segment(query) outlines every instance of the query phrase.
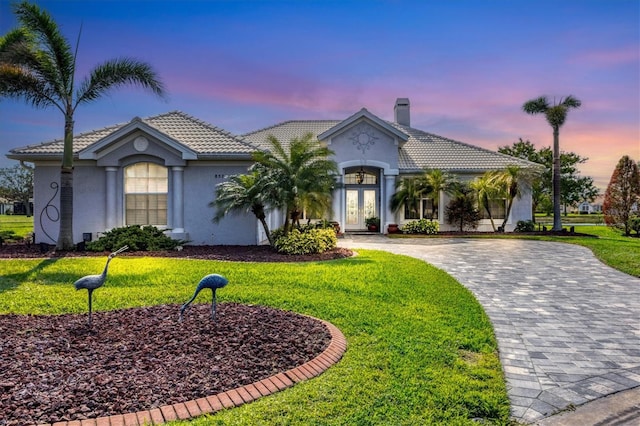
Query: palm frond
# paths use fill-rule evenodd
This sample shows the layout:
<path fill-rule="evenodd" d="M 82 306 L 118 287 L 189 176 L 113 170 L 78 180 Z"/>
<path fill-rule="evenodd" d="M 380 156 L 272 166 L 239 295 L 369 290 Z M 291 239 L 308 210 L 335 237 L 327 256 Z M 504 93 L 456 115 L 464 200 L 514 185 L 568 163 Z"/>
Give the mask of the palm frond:
<path fill-rule="evenodd" d="M 121 58 L 108 61 L 95 67 L 90 73 L 89 77 L 83 81 L 78 90 L 76 98 L 76 105 L 94 100 L 102 96 L 110 90 L 125 85 L 131 85 L 138 86 L 150 90 L 157 95 L 161 97 L 165 95 L 165 91 L 162 82 L 158 79 L 157 75 L 150 65 L 131 58 Z"/>
<path fill-rule="evenodd" d="M 546 96 L 542 96 L 528 101 L 523 104 L 522 108 L 524 112 L 532 115 L 537 114 L 544 113 L 550 108 L 549 102 Z"/>
<path fill-rule="evenodd" d="M 47 11 L 40 9 L 37 5 L 24 1 L 16 5 L 15 9 L 15 13 L 20 24 L 33 34 L 43 53 L 50 58 L 49 62 L 56 65 L 50 68 L 57 71 L 55 80 L 60 84 L 55 90 L 62 93 L 69 93 L 73 85 L 75 66 L 74 56 L 70 45 L 61 32 L 58 25 Z M 53 80 L 54 75 L 49 75 L 50 79 Z"/>
<path fill-rule="evenodd" d="M 16 99 L 22 99 L 29 104 L 37 108 L 42 108 L 50 106 L 55 106 L 60 107 L 56 100 L 56 94 L 52 92 L 51 87 L 39 79 L 28 73 L 25 73 L 22 68 L 6 64 L 0 64 L 0 96 Z"/>
<path fill-rule="evenodd" d="M 582 102 L 578 99 L 571 95 L 570 95 L 563 99 L 560 105 L 566 106 L 564 107 L 568 108 L 578 108 L 581 106 Z"/>

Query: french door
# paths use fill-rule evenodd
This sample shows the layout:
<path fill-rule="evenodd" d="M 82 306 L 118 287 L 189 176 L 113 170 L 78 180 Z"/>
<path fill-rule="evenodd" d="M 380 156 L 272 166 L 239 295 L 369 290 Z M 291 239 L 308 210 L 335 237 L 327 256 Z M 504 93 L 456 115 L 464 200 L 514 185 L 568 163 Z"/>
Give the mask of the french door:
<path fill-rule="evenodd" d="M 378 189 L 353 188 L 346 190 L 346 219 L 345 230 L 366 230 L 365 218 L 373 217 L 379 217 L 378 208 Z"/>

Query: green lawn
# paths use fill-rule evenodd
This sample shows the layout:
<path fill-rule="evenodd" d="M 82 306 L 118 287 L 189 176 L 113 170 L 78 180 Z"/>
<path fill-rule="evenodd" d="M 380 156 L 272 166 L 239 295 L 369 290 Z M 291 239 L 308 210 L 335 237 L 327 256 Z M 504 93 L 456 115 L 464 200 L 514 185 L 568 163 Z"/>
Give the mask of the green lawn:
<path fill-rule="evenodd" d="M 0 234 L 7 231 L 12 232 L 21 239 L 29 233 L 33 231 L 33 216 L 29 217 L 21 215 L 0 215 Z"/>
<path fill-rule="evenodd" d="M 562 215 L 562 218 L 561 218 L 563 225 L 571 225 L 576 223 L 583 224 L 581 223 L 590 224 L 604 224 L 603 214 L 568 214 L 566 215 Z M 553 225 L 553 215 L 549 215 L 537 213 L 535 217 L 536 223 L 548 225 Z"/>
<path fill-rule="evenodd" d="M 341 361 L 319 377 L 253 403 L 190 422 L 195 425 L 226 424 L 290 424 L 355 425 L 378 424 L 409 425 L 422 424 L 473 425 L 472 418 L 484 418 L 495 424 L 509 424 L 509 404 L 491 324 L 472 294 L 444 272 L 416 259 L 363 249 L 357 257 L 337 261 L 293 264 L 238 263 L 195 260 L 117 257 L 111 264 L 107 284 L 94 293 L 94 309 L 99 310 L 182 302 L 188 299 L 200 277 L 213 272 L 227 276 L 231 283 L 218 293 L 219 300 L 265 305 L 310 315 L 330 321 L 343 331 L 348 341 L 348 349 Z M 86 292 L 74 290 L 72 283 L 81 276 L 102 271 L 105 258 L 64 258 L 45 260 L 0 260 L 0 314 L 57 314 L 67 312 L 86 313 Z M 196 302 L 207 303 L 211 295 L 201 294 Z"/>

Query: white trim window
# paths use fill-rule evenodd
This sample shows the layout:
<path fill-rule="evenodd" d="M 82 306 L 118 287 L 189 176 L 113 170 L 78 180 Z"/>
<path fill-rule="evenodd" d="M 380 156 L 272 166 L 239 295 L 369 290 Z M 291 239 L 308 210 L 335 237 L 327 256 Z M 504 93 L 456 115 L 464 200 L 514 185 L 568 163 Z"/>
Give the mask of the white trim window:
<path fill-rule="evenodd" d="M 432 210 L 433 206 L 433 198 L 423 198 L 417 201 L 412 207 L 405 203 L 404 208 L 404 220 L 430 219 L 438 221 L 438 209 Z M 431 216 L 433 210 L 433 219 Z"/>
<path fill-rule="evenodd" d="M 125 221 L 126 225 L 144 225 L 167 226 L 168 168 L 154 163 L 142 162 L 127 166 L 124 170 L 125 208 L 126 214 Z"/>
<path fill-rule="evenodd" d="M 503 199 L 489 199 L 489 206 L 493 219 L 504 219 L 506 214 L 506 199 L 502 198 Z M 481 219 L 490 219 L 488 213 L 484 207 L 479 207 L 478 209 L 480 213 Z"/>

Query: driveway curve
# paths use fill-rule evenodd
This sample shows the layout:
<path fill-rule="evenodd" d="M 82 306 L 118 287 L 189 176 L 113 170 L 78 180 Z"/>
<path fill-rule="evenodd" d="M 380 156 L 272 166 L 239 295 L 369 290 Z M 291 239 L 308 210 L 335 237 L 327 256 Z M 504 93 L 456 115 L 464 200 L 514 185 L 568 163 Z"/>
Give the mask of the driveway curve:
<path fill-rule="evenodd" d="M 446 271 L 474 293 L 492 322 L 497 340 L 511 405 L 511 415 L 515 420 L 531 423 L 556 413 L 614 393 L 640 386 L 640 280 L 604 265 L 587 248 L 563 243 L 510 239 L 392 239 L 380 236 L 363 236 L 353 235 L 340 240 L 339 247 L 376 249 L 418 258 Z"/>

